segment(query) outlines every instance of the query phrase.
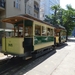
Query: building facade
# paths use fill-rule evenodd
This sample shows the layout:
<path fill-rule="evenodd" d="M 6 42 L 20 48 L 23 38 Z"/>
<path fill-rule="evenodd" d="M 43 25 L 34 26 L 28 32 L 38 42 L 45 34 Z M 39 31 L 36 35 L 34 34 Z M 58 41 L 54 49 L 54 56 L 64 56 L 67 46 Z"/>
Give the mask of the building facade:
<path fill-rule="evenodd" d="M 4 25 L 1 21 L 1 19 L 5 18 L 5 1 L 4 0 L 0 0 L 0 43 L 1 45 L 2 34 L 2 30 L 4 29 L 1 29 L 5 26 Z"/>
<path fill-rule="evenodd" d="M 39 10 L 40 4 L 39 6 L 40 0 L 6 0 L 6 17 L 9 17 L 21 14 L 28 14 L 34 17 L 39 18 Z M 12 27 L 7 24 L 6 26 L 8 26 L 5 28 L 10 28 Z M 10 7 L 9 8 L 9 6 L 10 6 Z"/>
<path fill-rule="evenodd" d="M 39 19 L 39 14 L 40 10 L 39 12 L 40 4 L 40 0 L 0 0 L 0 19 L 1 21 L 4 17 L 5 18 L 18 15 L 23 14 L 28 14 Z M 2 35 L 2 30 L 3 28 L 8 29 L 10 29 L 14 27 L 10 24 L 7 24 L 0 22 L 0 36 L 1 34 L 0 39 L 0 43 L 1 41 L 2 36 L 1 33 Z"/>
<path fill-rule="evenodd" d="M 50 8 L 53 6 L 59 4 L 60 6 L 60 0 L 40 0 L 40 19 L 43 20 L 44 20 L 45 16 L 45 15 L 49 15 L 54 13 L 54 11 Z"/>

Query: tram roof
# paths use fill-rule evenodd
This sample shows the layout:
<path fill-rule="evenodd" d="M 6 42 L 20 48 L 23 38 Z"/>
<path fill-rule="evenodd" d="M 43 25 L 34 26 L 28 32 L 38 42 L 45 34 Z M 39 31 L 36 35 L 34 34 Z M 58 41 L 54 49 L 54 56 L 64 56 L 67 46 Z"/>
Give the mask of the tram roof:
<path fill-rule="evenodd" d="M 2 22 L 4 22 L 14 24 L 20 21 L 25 20 L 29 20 L 34 21 L 34 20 L 45 24 L 49 25 L 53 27 L 53 25 L 51 24 L 49 24 L 45 22 L 34 17 L 27 14 L 26 15 L 22 14 L 20 15 L 19 15 L 7 18 L 3 19 Z"/>
<path fill-rule="evenodd" d="M 54 27 L 58 29 L 65 29 L 65 27 L 60 25 L 55 25 Z"/>
<path fill-rule="evenodd" d="M 21 15 L 16 15 L 18 16 L 9 17 L 2 20 L 2 22 L 4 22 L 14 24 L 20 21 L 25 20 L 32 20 L 29 18 L 25 17 Z"/>
<path fill-rule="evenodd" d="M 65 30 L 66 31 L 65 27 L 64 27 L 60 25 L 55 25 L 55 32 L 60 32 L 61 30 Z"/>

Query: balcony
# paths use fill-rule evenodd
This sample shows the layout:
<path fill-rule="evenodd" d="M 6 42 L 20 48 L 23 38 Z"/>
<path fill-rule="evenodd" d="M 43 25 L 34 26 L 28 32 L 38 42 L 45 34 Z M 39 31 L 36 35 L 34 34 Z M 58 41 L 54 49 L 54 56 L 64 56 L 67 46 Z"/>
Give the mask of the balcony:
<path fill-rule="evenodd" d="M 5 2 L 0 0 L 0 11 L 1 11 L 5 10 Z"/>
<path fill-rule="evenodd" d="M 39 12 L 39 6 L 38 8 L 35 4 L 34 6 L 34 10 L 38 12 Z"/>

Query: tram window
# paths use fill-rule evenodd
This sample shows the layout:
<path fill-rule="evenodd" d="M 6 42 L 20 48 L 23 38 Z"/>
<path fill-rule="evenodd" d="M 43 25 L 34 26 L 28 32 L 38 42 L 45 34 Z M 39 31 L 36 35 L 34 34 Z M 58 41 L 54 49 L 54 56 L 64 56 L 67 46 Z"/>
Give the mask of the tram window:
<path fill-rule="evenodd" d="M 50 36 L 50 28 L 47 28 L 47 36 Z"/>
<path fill-rule="evenodd" d="M 28 27 L 25 27 L 25 36 L 28 36 L 29 34 L 28 29 L 29 31 Z"/>
<path fill-rule="evenodd" d="M 61 37 L 63 34 L 63 32 L 61 32 Z"/>
<path fill-rule="evenodd" d="M 16 27 L 15 25 L 14 32 L 14 36 L 17 37 L 23 37 L 23 25 L 17 25 Z"/>
<path fill-rule="evenodd" d="M 41 36 L 41 26 L 37 25 L 35 25 L 35 35 Z"/>
<path fill-rule="evenodd" d="M 50 35 L 53 36 L 53 29 L 50 30 Z"/>
<path fill-rule="evenodd" d="M 46 27 L 42 26 L 42 36 L 46 36 Z"/>
<path fill-rule="evenodd" d="M 29 37 L 33 35 L 32 28 L 31 26 L 27 26 L 29 27 L 25 27 L 25 37 Z"/>
<path fill-rule="evenodd" d="M 19 26 L 15 27 L 14 31 L 14 35 L 17 37 L 21 37 L 26 36 L 24 37 L 29 37 L 33 35 L 32 28 L 32 26 L 28 26 L 24 28 L 24 32 L 23 30 L 23 26 L 21 25 L 22 26 L 17 25 Z"/>
<path fill-rule="evenodd" d="M 57 36 L 59 36 L 59 33 L 54 34 Z"/>
<path fill-rule="evenodd" d="M 66 35 L 66 31 L 63 31 L 63 35 Z"/>
<path fill-rule="evenodd" d="M 12 31 L 10 32 L 5 32 L 6 36 L 6 37 L 10 37 L 13 36 L 13 32 Z"/>
<path fill-rule="evenodd" d="M 66 35 L 66 31 L 64 31 L 64 35 Z"/>

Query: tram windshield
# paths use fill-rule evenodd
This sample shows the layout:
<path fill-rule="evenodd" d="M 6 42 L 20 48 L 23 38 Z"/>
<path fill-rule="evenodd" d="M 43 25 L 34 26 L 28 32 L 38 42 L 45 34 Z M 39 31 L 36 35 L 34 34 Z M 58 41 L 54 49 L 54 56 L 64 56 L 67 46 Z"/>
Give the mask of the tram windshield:
<path fill-rule="evenodd" d="M 6 37 L 32 37 L 33 36 L 33 32 L 32 28 L 33 30 L 32 26 L 27 26 L 23 27 L 23 23 L 20 27 L 20 25 L 15 25 L 13 29 L 10 30 L 12 31 L 7 31 L 5 30 Z"/>
<path fill-rule="evenodd" d="M 14 29 L 14 37 L 23 37 L 23 25 L 22 27 L 18 25 L 19 26 L 15 26 Z"/>
<path fill-rule="evenodd" d="M 25 24 L 21 23 L 23 24 L 18 24 L 14 26 L 14 36 L 17 37 L 32 37 L 33 33 L 33 29 L 31 24 L 29 25 L 28 26 L 28 21 L 29 20 L 25 21 Z"/>

